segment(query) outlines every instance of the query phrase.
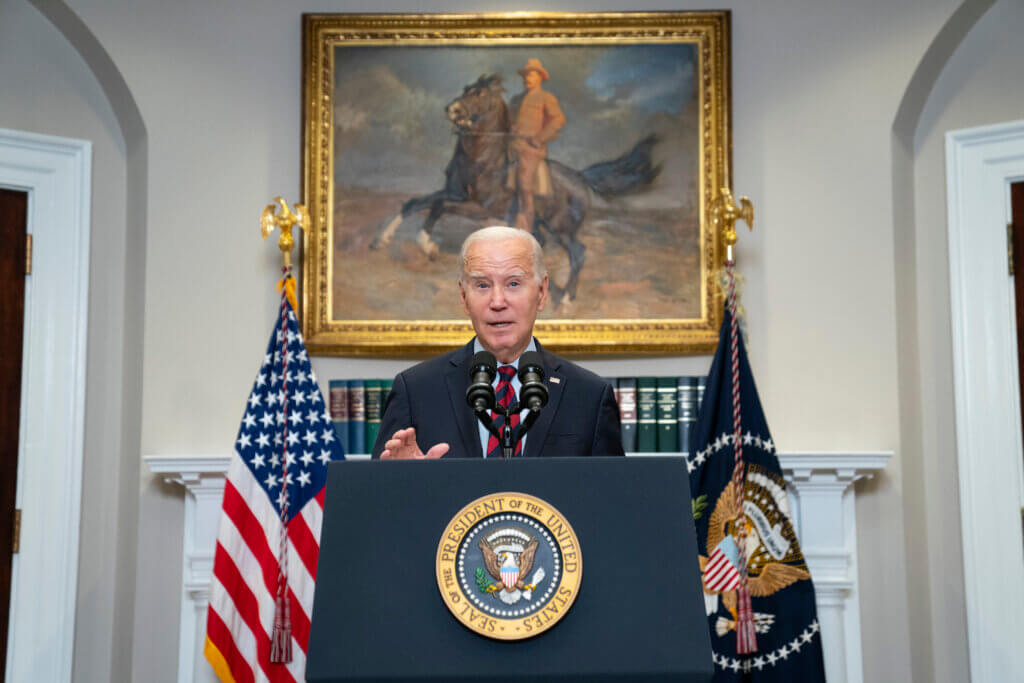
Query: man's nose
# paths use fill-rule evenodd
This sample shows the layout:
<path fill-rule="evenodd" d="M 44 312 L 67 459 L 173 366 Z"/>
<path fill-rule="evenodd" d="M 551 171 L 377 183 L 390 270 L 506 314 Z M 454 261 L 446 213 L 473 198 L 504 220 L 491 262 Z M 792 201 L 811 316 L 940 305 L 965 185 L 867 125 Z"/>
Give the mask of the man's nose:
<path fill-rule="evenodd" d="M 492 288 L 489 304 L 492 309 L 500 309 L 506 307 L 507 303 L 505 293 L 502 287 L 498 286 Z"/>

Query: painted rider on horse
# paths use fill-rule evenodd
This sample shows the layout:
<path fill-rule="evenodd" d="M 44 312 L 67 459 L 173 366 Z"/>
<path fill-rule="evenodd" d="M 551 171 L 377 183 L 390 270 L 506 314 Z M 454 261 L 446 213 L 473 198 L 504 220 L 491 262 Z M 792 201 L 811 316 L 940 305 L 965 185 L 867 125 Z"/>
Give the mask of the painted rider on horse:
<path fill-rule="evenodd" d="M 547 143 L 555 139 L 566 121 L 556 96 L 542 89 L 541 83 L 549 79 L 549 75 L 538 58 L 530 58 L 519 72 L 523 79 L 524 92 L 513 99 L 510 107 L 514 114 L 511 145 L 512 155 L 517 163 L 514 180 L 510 173 L 510 188 L 514 181 L 518 203 L 515 227 L 532 232 L 535 214 L 534 197 L 551 195 L 550 173 L 544 160 L 547 156 Z"/>

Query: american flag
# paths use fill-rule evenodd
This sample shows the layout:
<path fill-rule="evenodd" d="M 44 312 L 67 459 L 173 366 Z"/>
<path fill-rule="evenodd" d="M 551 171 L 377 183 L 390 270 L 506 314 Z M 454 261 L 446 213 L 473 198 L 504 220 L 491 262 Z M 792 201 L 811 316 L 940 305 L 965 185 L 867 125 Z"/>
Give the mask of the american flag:
<path fill-rule="evenodd" d="M 295 314 L 286 296 L 282 296 L 277 322 L 247 403 L 226 480 L 221 522 L 217 540 L 208 612 L 205 655 L 222 682 L 273 681 L 303 681 L 319 548 L 327 463 L 344 457 L 305 350 Z M 279 637 L 278 648 L 271 648 L 276 624 Z"/>

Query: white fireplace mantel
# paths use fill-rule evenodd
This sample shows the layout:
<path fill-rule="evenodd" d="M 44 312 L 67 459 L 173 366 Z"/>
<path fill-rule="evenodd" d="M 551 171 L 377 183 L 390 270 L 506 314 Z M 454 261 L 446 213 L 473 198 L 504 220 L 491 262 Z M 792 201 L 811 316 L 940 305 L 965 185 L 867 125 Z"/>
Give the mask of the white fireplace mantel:
<path fill-rule="evenodd" d="M 789 486 L 795 527 L 815 585 L 819 620 L 825 654 L 827 679 L 832 683 L 863 683 L 857 561 L 854 481 L 870 476 L 885 468 L 892 452 L 828 453 L 780 453 L 779 459 Z M 182 485 L 185 490 L 185 505 L 178 682 L 215 683 L 215 677 L 202 656 L 206 609 L 225 475 L 231 456 L 196 456 L 152 455 L 143 457 L 151 471 L 169 482 Z M 367 456 L 349 456 L 354 459 Z"/>

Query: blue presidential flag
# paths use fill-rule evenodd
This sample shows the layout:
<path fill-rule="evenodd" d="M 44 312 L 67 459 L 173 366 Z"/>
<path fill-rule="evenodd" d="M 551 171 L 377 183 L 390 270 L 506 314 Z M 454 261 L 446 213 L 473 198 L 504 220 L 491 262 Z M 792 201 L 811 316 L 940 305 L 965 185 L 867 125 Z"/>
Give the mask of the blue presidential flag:
<path fill-rule="evenodd" d="M 814 588 L 793 527 L 785 484 L 740 335 L 730 334 L 732 318 L 727 307 L 716 352 L 687 457 L 701 571 L 715 667 L 715 682 L 825 681 L 820 631 L 816 615 Z M 740 470 L 736 469 L 736 445 L 741 453 Z M 734 398 L 734 380 L 739 392 Z"/>

